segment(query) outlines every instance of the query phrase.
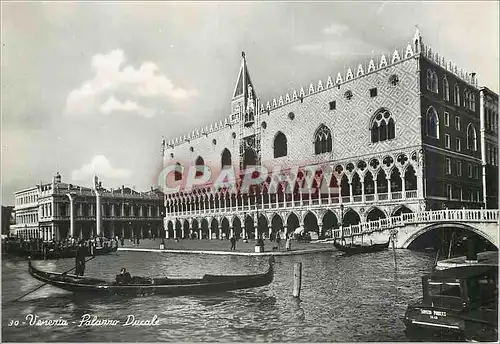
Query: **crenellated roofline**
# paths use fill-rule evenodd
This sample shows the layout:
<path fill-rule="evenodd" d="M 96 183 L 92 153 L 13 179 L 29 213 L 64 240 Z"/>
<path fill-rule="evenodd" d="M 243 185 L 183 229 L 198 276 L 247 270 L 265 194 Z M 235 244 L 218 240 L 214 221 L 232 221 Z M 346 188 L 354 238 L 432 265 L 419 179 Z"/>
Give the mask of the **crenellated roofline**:
<path fill-rule="evenodd" d="M 469 73 L 452 62 L 447 61 L 429 46 L 423 43 L 418 27 L 416 27 L 412 42 L 408 43 L 406 48 L 400 49 L 395 48 L 393 54 L 388 54 L 382 53 L 378 59 L 371 58 L 368 62 L 359 63 L 356 69 L 349 67 L 345 73 L 338 72 L 335 80 L 329 75 L 326 80 L 319 80 L 316 85 L 312 83 L 307 87 L 301 86 L 299 90 L 295 89 L 292 91 L 266 102 L 266 106 L 259 98 L 256 98 L 260 106 L 259 113 L 269 112 L 294 102 L 303 100 L 308 97 L 335 87 L 339 87 L 365 76 L 393 66 L 413 58 L 418 58 L 422 57 L 436 65 L 448 71 L 472 87 L 478 89 L 478 83 L 475 73 Z M 185 142 L 188 142 L 199 137 L 205 136 L 229 126 L 231 127 L 239 122 L 239 118 L 228 115 L 227 117 L 204 128 L 195 129 L 190 133 L 169 140 L 165 143 L 168 148 L 172 148 Z M 233 100 L 242 96 L 244 94 L 237 94 L 240 78 L 243 78 L 243 85 L 248 84 L 250 80 L 246 63 L 245 53 L 242 53 L 242 60 L 238 77 L 233 94 Z"/>

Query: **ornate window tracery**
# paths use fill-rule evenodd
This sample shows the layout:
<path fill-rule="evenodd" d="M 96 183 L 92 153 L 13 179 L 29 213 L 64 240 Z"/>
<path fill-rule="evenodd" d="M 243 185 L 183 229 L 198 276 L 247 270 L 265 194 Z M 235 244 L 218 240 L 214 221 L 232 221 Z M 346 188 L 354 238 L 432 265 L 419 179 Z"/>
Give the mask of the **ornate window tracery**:
<path fill-rule="evenodd" d="M 382 142 L 388 140 L 395 139 L 395 122 L 391 114 L 387 109 L 381 108 L 375 114 L 372 120 L 371 126 L 371 139 L 372 143 Z"/>
<path fill-rule="evenodd" d="M 332 135 L 330 129 L 326 126 L 322 124 L 316 131 L 315 136 L 315 153 L 316 155 L 325 153 L 333 151 L 332 150 Z"/>

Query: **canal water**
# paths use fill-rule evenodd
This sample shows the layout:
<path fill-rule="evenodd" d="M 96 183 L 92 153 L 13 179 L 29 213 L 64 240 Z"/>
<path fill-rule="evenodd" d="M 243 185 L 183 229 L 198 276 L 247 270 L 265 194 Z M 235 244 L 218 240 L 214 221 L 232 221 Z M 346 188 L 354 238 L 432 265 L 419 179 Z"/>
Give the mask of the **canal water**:
<path fill-rule="evenodd" d="M 276 257 L 274 283 L 264 287 L 206 296 L 167 297 L 163 296 L 98 298 L 77 296 L 47 285 L 17 302 L 9 302 L 40 285 L 27 272 L 27 262 L 23 260 L 2 260 L 2 340 L 10 342 L 42 342 L 53 341 L 76 342 L 161 342 L 294 342 L 407 341 L 402 320 L 407 304 L 421 296 L 421 275 L 431 270 L 435 254 L 403 250 L 397 250 L 397 269 L 395 273 L 392 251 L 344 257 L 337 252 Z M 87 264 L 86 274 L 99 278 L 112 279 L 123 266 L 133 275 L 181 277 L 201 277 L 204 273 L 221 274 L 257 273 L 265 271 L 268 265 L 266 257 L 244 256 L 192 255 L 138 252 L 120 252 L 107 256 L 97 257 Z M 55 261 L 36 261 L 36 265 L 44 270 L 63 271 L 73 267 L 74 259 L 62 259 Z M 292 297 L 294 263 L 303 263 L 303 282 L 300 302 Z M 101 319 L 120 320 L 120 326 L 78 326 L 85 313 Z M 25 317 L 30 314 L 44 320 L 64 319 L 68 326 L 30 326 Z M 156 315 L 159 321 L 156 326 L 123 326 L 129 314 L 137 320 L 150 320 Z"/>

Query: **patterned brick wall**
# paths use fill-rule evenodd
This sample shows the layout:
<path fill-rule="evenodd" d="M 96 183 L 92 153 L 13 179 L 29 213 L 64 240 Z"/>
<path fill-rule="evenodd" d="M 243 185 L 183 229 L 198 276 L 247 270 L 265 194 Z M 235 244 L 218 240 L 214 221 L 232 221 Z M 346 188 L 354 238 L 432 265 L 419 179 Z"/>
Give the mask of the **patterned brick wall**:
<path fill-rule="evenodd" d="M 299 100 L 262 114 L 261 120 L 266 122 L 266 129 L 262 129 L 262 161 L 266 164 L 279 164 L 283 166 L 299 163 L 316 163 L 379 155 L 384 152 L 421 145 L 420 120 L 419 84 L 416 58 L 410 58 L 401 62 L 351 80 L 348 82 L 305 97 L 302 102 Z M 372 144 L 371 139 L 370 124 L 375 112 L 383 107 L 390 111 L 395 121 L 395 139 Z M 314 155 L 314 136 L 317 129 L 321 124 L 328 126 L 333 134 L 333 152 Z M 273 145 L 275 136 L 280 131 L 287 136 L 288 153 L 286 157 L 274 159 Z M 396 74 L 399 79 L 399 86 L 394 86 L 389 83 L 389 76 Z M 377 88 L 378 96 L 370 98 L 370 88 Z M 352 100 L 347 100 L 344 95 L 349 89 L 353 95 Z M 336 101 L 336 109 L 331 111 L 328 104 L 332 101 Z M 291 112 L 295 115 L 293 121 L 288 117 Z"/>
<path fill-rule="evenodd" d="M 184 142 L 172 148 L 168 147 L 165 152 L 164 159 L 164 166 L 178 162 L 185 166 L 194 165 L 196 159 L 200 155 L 204 160 L 206 165 L 217 170 L 220 169 L 222 152 L 226 147 L 231 153 L 232 164 L 238 166 L 239 162 L 239 129 L 238 125 L 228 125 L 219 130 L 198 137 L 189 141 Z"/>

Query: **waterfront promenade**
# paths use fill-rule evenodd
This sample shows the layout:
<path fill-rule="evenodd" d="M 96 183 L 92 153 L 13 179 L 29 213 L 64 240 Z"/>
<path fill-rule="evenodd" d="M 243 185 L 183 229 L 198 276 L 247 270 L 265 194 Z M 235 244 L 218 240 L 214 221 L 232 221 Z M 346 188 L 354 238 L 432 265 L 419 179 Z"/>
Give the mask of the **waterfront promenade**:
<path fill-rule="evenodd" d="M 237 240 L 235 252 L 230 250 L 231 244 L 229 240 L 210 240 L 182 239 L 177 242 L 172 239 L 165 239 L 165 249 L 161 250 L 159 248 L 162 241 L 157 238 L 156 240 L 148 239 L 140 240 L 140 245 L 135 245 L 129 239 L 125 240 L 123 247 L 119 247 L 119 251 L 159 252 L 172 253 L 228 255 L 238 255 L 242 256 L 255 255 L 295 255 L 322 252 L 332 252 L 336 250 L 331 243 L 300 243 L 294 240 L 292 242 L 291 251 L 285 251 L 285 241 L 281 241 L 281 251 L 272 249 L 278 245 L 275 241 L 265 240 L 264 252 L 260 253 L 255 253 L 254 249 L 255 245 L 255 240 L 250 240 L 246 243 L 241 240 Z"/>

